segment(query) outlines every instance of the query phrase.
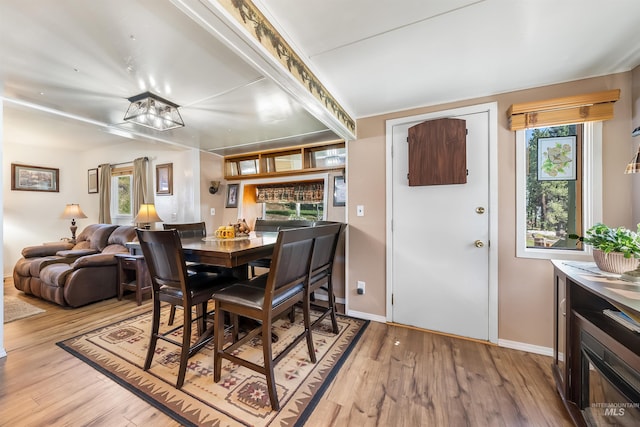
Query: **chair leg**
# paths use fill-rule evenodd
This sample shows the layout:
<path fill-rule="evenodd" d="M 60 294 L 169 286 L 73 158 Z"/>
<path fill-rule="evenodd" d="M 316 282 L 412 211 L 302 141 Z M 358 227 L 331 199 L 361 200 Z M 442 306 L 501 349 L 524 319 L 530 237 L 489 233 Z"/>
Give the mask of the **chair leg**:
<path fill-rule="evenodd" d="M 272 355 L 271 331 L 271 322 L 264 321 L 262 327 L 262 338 L 264 365 L 268 391 L 271 404 L 273 410 L 277 411 L 280 409 L 279 404 L 276 387 Z"/>
<path fill-rule="evenodd" d="M 160 318 L 160 302 L 157 295 L 153 295 L 153 307 L 152 322 L 152 326 L 149 345 L 145 361 L 144 368 L 145 371 L 149 369 L 155 352 L 158 337 Z"/>
<path fill-rule="evenodd" d="M 176 307 L 174 304 L 171 304 L 170 307 L 170 313 L 168 321 L 168 325 L 170 326 L 173 325 L 175 319 Z"/>
<path fill-rule="evenodd" d="M 303 299 L 303 314 L 304 326 L 305 332 L 309 355 L 311 362 L 314 363 L 317 361 L 313 341 L 311 330 L 310 309 L 310 293 L 305 291 L 305 295 Z"/>
<path fill-rule="evenodd" d="M 213 356 L 214 366 L 214 382 L 219 382 L 221 378 L 221 370 L 222 358 L 224 343 L 224 311 L 222 310 L 216 305 L 214 316 L 214 339 L 215 347 Z M 237 315 L 231 314 L 232 318 L 235 316 L 236 320 L 234 328 L 237 328 Z M 234 338 L 235 341 L 238 338 Z"/>
<path fill-rule="evenodd" d="M 328 301 L 330 313 L 332 325 L 333 333 L 336 334 L 339 332 L 336 316 L 335 304 L 335 295 L 333 291 L 333 288 L 331 276 L 329 276 L 327 289 Z"/>
<path fill-rule="evenodd" d="M 198 336 L 202 335 L 206 329 L 206 322 L 207 302 L 196 305 L 197 332 Z"/>
<path fill-rule="evenodd" d="M 232 325 L 232 338 L 234 343 L 238 341 L 239 337 L 239 316 L 236 314 L 230 314 L 230 321 Z"/>
<path fill-rule="evenodd" d="M 184 316 L 182 349 L 181 349 L 179 370 L 177 379 L 176 388 L 179 389 L 183 386 L 185 378 L 186 372 L 187 363 L 189 358 L 191 339 L 192 315 L 192 309 L 184 307 Z"/>

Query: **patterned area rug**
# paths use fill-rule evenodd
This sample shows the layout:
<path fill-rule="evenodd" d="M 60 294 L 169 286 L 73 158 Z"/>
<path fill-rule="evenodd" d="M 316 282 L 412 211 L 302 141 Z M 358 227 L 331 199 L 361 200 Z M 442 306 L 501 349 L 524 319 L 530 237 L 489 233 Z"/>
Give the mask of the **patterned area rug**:
<path fill-rule="evenodd" d="M 336 336 L 330 331 L 330 321 L 326 319 L 312 331 L 318 360 L 315 365 L 309 361 L 305 339 L 301 341 L 274 369 L 281 409 L 277 412 L 271 410 L 265 376 L 223 360 L 222 380 L 217 384 L 213 382 L 213 342 L 209 344 L 189 360 L 184 387 L 180 390 L 175 390 L 179 357 L 179 348 L 159 340 L 151 368 L 145 372 L 142 368 L 148 345 L 151 317 L 149 312 L 58 343 L 58 345 L 130 390 L 184 425 L 213 426 L 227 425 L 234 426 L 302 425 L 367 326 L 367 321 L 342 316 L 338 316 L 339 332 Z M 292 324 L 285 317 L 275 323 L 273 331 L 279 338 L 273 345 L 274 356 L 302 331 L 302 313 L 298 310 L 296 321 Z M 237 351 L 244 357 L 262 363 L 261 337 L 257 337 Z M 167 330 L 168 309 L 164 307 L 161 329 Z M 182 340 L 180 328 L 173 337 L 178 341 Z"/>
<path fill-rule="evenodd" d="M 17 320 L 21 319 L 45 312 L 45 310 L 28 303 L 14 296 L 4 296 L 4 323 L 8 323 Z"/>

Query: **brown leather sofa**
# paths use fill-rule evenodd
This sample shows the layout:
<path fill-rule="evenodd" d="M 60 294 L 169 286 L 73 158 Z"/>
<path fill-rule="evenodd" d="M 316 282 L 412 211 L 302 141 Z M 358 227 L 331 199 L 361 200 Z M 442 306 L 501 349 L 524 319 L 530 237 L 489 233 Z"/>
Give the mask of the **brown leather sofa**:
<path fill-rule="evenodd" d="M 135 227 L 106 224 L 93 224 L 88 226 L 79 234 L 75 244 L 63 242 L 26 247 L 22 252 L 23 257 L 17 262 L 13 272 L 14 286 L 21 291 L 64 306 L 76 307 L 117 296 L 117 261 L 114 256 L 115 253 L 127 253 L 126 243 L 135 239 Z"/>

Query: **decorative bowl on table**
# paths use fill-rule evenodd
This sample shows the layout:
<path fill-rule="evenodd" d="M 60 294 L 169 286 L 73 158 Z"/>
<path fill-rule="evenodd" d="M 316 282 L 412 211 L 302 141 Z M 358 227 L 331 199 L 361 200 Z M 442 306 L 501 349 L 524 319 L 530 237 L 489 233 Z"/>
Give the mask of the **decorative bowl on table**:
<path fill-rule="evenodd" d="M 220 226 L 215 232 L 215 237 L 220 240 L 229 239 L 249 238 L 250 229 L 245 220 L 243 218 L 242 220 L 238 220 L 238 222 L 234 224 L 230 224 L 227 226 Z"/>

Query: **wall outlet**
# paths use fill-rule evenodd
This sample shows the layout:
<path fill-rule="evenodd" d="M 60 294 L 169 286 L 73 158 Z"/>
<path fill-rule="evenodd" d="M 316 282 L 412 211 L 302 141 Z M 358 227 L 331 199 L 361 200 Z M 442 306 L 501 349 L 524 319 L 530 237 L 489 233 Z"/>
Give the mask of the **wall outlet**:
<path fill-rule="evenodd" d="M 360 295 L 364 295 L 365 293 L 365 282 L 363 281 L 357 281 L 357 294 Z"/>
<path fill-rule="evenodd" d="M 215 214 L 215 208 L 211 208 L 210 211 L 210 213 L 213 217 Z"/>

